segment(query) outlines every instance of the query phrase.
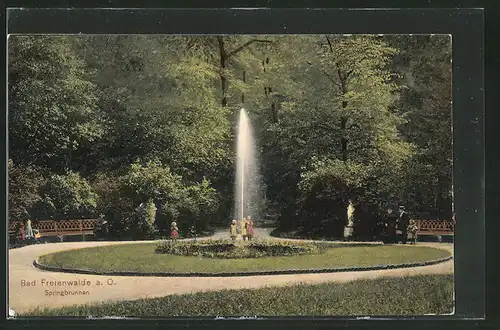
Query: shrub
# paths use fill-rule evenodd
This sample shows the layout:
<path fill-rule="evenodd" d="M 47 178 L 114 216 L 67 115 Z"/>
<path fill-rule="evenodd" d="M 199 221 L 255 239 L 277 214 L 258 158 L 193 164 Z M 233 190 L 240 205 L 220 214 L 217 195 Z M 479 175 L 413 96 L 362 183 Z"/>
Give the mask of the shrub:
<path fill-rule="evenodd" d="M 156 214 L 157 209 L 153 201 L 151 199 L 146 203 L 141 204 L 135 211 L 131 218 L 130 225 L 131 233 L 132 237 L 137 238 L 143 239 L 150 238 L 154 238 L 158 235 L 158 230 L 155 224 Z"/>
<path fill-rule="evenodd" d="M 208 220 L 214 213 L 217 209 L 218 204 L 216 191 L 210 186 L 210 182 L 204 178 L 199 182 L 184 182 L 181 176 L 174 174 L 169 167 L 164 165 L 158 161 L 151 161 L 144 164 L 138 163 L 132 164 L 127 174 L 124 178 L 124 187 L 126 194 L 136 203 L 140 203 L 150 199 L 154 200 L 158 206 L 158 213 L 156 218 L 156 222 L 160 230 L 165 233 L 169 233 L 171 221 L 176 221 L 181 231 L 187 232 L 191 226 L 195 226 L 200 231 L 208 229 Z"/>
<path fill-rule="evenodd" d="M 100 213 L 104 214 L 109 224 L 110 234 L 115 237 L 142 238 L 154 238 L 160 233 L 166 236 L 170 235 L 170 225 L 172 221 L 176 221 L 184 237 L 195 236 L 190 233 L 190 228 L 194 227 L 196 232 L 202 235 L 208 232 L 208 220 L 212 218 L 218 206 L 217 194 L 208 180 L 203 179 L 199 182 L 183 182 L 182 177 L 172 172 L 170 168 L 157 161 L 151 161 L 144 163 L 137 162 L 131 165 L 127 172 L 120 176 L 113 174 L 101 174 L 96 177 L 95 184 L 96 189 L 102 197 L 98 207 Z M 144 207 L 137 208 L 141 203 Z M 158 208 L 153 212 L 154 207 Z M 145 208 L 149 207 L 149 211 Z"/>
<path fill-rule="evenodd" d="M 63 219 L 72 218 L 91 217 L 96 216 L 98 196 L 87 180 L 81 177 L 78 173 L 68 172 L 67 174 L 61 175 L 55 174 L 49 177 L 40 190 L 41 199 L 35 204 L 33 214 L 36 218 L 48 218 Z"/>
<path fill-rule="evenodd" d="M 124 238 L 124 236 L 129 236 L 130 230 L 130 219 L 134 213 L 134 204 L 130 197 L 125 194 L 123 187 L 123 178 L 107 174 L 101 173 L 96 176 L 93 185 L 100 196 L 97 207 L 99 213 L 104 215 L 104 217 L 108 224 L 109 232 L 109 237 L 117 237 Z"/>
<path fill-rule="evenodd" d="M 40 169 L 15 165 L 11 159 L 8 160 L 8 173 L 9 193 L 8 197 L 9 205 L 9 220 L 24 220 L 31 217 L 31 209 L 41 198 L 39 192 L 39 188 L 44 184 L 44 179 Z"/>
<path fill-rule="evenodd" d="M 154 252 L 161 254 L 170 254 L 186 256 L 197 256 L 211 258 L 233 259 L 250 258 L 258 258 L 278 256 L 291 256 L 307 254 L 319 254 L 323 252 L 332 245 L 325 243 L 298 243 L 294 244 L 289 242 L 250 242 L 242 244 L 236 244 L 232 242 L 221 240 L 210 240 L 194 242 L 183 242 L 166 240 L 160 243 Z"/>

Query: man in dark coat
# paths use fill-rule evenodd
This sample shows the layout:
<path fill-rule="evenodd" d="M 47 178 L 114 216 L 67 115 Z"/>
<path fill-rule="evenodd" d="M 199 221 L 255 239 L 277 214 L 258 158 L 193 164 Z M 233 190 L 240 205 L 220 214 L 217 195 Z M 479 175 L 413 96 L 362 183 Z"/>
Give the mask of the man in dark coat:
<path fill-rule="evenodd" d="M 405 244 L 407 243 L 408 233 L 409 219 L 410 221 L 409 216 L 405 210 L 405 206 L 400 206 L 399 208 L 398 229 L 401 231 L 402 235 L 402 243 Z"/>
<path fill-rule="evenodd" d="M 391 208 L 387 209 L 387 213 L 384 218 L 385 227 L 384 234 L 384 242 L 390 243 L 394 243 L 396 239 L 396 226 L 398 218 Z"/>

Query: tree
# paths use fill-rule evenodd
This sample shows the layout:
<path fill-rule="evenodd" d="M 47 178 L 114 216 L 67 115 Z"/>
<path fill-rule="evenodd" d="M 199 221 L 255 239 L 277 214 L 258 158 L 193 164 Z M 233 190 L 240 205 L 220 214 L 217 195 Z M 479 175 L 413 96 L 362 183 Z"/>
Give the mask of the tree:
<path fill-rule="evenodd" d="M 20 167 L 15 165 L 11 158 L 8 162 L 9 187 L 8 189 L 9 211 L 9 221 L 24 220 L 31 218 L 31 210 L 36 203 L 42 199 L 39 193 L 39 188 L 43 185 L 44 181 L 43 175 L 40 170 L 32 167 Z"/>
<path fill-rule="evenodd" d="M 94 141 L 102 132 L 99 119 L 96 115 L 96 89 L 92 83 L 84 79 L 84 62 L 75 56 L 71 39 L 63 36 L 9 36 L 9 144 L 10 156 L 16 164 L 40 166 L 61 173 L 73 167 L 72 156 L 82 143 Z"/>
<path fill-rule="evenodd" d="M 405 122 L 394 109 L 397 87 L 392 82 L 387 66 L 395 51 L 378 38 L 365 36 L 353 37 L 310 36 L 296 39 L 297 44 L 287 48 L 293 50 L 295 77 L 302 82 L 300 92 L 281 105 L 280 123 L 276 129 L 280 134 L 279 150 L 288 154 L 289 163 L 295 163 L 285 176 L 285 181 L 299 182 L 300 190 L 295 193 L 287 193 L 288 197 L 296 195 L 300 202 L 289 200 L 289 207 L 295 209 L 295 214 L 287 214 L 285 221 L 290 221 L 294 217 L 305 219 L 301 223 L 309 227 L 322 228 L 321 222 L 326 221 L 324 226 L 332 226 L 332 221 L 345 221 L 345 208 L 350 197 L 358 196 L 357 202 L 373 204 L 398 191 L 403 166 L 411 151 L 411 146 L 399 138 L 398 127 Z M 330 212 L 337 212 L 341 220 L 328 219 Z M 315 202 L 325 200 L 323 213 Z M 335 235 L 341 235 L 339 224 Z M 330 97 L 324 98 L 326 92 Z M 334 194 L 328 193 L 330 188 Z"/>
<path fill-rule="evenodd" d="M 346 219 L 346 207 L 350 198 L 355 205 L 354 221 L 358 235 L 362 235 L 387 204 L 404 203 L 419 216 L 446 218 L 450 212 L 451 196 L 451 51 L 449 38 L 445 36 L 372 36 L 298 35 L 276 36 L 157 36 L 17 36 L 9 38 L 9 133 L 10 149 L 9 180 L 11 192 L 9 199 L 11 218 L 40 216 L 60 218 L 105 213 L 112 235 L 147 238 L 155 235 L 150 216 L 137 210 L 138 205 L 157 205 L 155 224 L 163 234 L 169 231 L 170 222 L 175 219 L 184 231 L 194 225 L 200 230 L 217 223 L 227 224 L 231 216 L 234 200 L 235 144 L 238 109 L 244 105 L 253 125 L 264 182 L 261 186 L 269 205 L 281 211 L 280 226 L 292 229 L 303 227 L 305 232 L 316 230 L 331 236 L 340 236 Z"/>
<path fill-rule="evenodd" d="M 57 174 L 52 174 L 46 181 L 44 185 L 40 187 L 40 199 L 33 207 L 32 215 L 39 219 L 54 219 L 58 220 L 62 219 L 81 218 L 90 218 L 96 216 L 96 208 L 98 201 L 98 196 L 87 180 L 81 177 L 78 173 L 70 172 L 61 175 Z"/>
<path fill-rule="evenodd" d="M 216 172 L 220 166 L 227 166 L 232 145 L 229 140 L 231 132 L 229 118 L 230 112 L 217 104 L 218 85 L 217 87 L 218 70 L 216 65 L 210 62 L 210 56 L 203 54 L 204 48 L 198 48 L 186 37 L 143 36 L 107 37 L 90 37 L 81 49 L 95 73 L 91 79 L 104 91 L 101 98 L 103 115 L 109 128 L 95 159 L 106 159 L 102 167 L 125 168 L 137 158 L 157 158 L 168 164 L 180 174 L 198 177 Z M 96 153 L 95 146 L 89 146 L 89 151 Z"/>
<path fill-rule="evenodd" d="M 181 228 L 187 228 L 193 225 L 201 229 L 207 229 L 208 223 L 207 219 L 213 216 L 217 210 L 218 197 L 215 190 L 210 186 L 210 182 L 204 178 L 199 182 L 185 182 L 181 176 L 172 173 L 169 167 L 165 166 L 160 161 L 150 161 L 144 164 L 137 163 L 132 164 L 128 173 L 123 180 L 123 184 L 124 195 L 129 197 L 134 205 L 139 205 L 145 203 L 149 200 L 153 201 L 158 208 L 158 214 L 156 218 L 156 223 L 162 232 L 168 232 L 171 221 L 176 221 Z"/>
<path fill-rule="evenodd" d="M 410 38 L 392 37 L 391 42 L 402 49 L 399 56 L 393 60 L 393 66 L 399 71 L 401 79 L 397 82 L 405 87 L 400 100 L 400 106 L 408 121 L 402 132 L 408 140 L 417 146 L 416 152 L 406 167 L 405 190 L 404 194 L 411 210 L 420 217 L 451 219 L 452 160 L 451 99 L 451 37 L 446 35 L 434 35 L 432 36 L 417 36 Z"/>
<path fill-rule="evenodd" d="M 141 203 L 135 210 L 130 220 L 131 230 L 131 234 L 133 238 L 138 239 L 156 238 L 158 231 L 156 225 L 156 213 L 157 209 L 155 204 L 153 200 L 149 199 L 146 203 Z"/>
<path fill-rule="evenodd" d="M 273 41 L 260 38 L 260 39 L 252 37 L 248 40 L 239 45 L 235 45 L 231 50 L 227 49 L 227 37 L 221 36 L 216 36 L 219 48 L 220 60 L 220 70 L 221 92 L 222 93 L 221 104 L 224 108 L 228 102 L 228 77 L 229 61 L 238 54 L 254 43 L 269 43 Z M 244 38 L 239 37 L 234 39 L 240 40 Z"/>

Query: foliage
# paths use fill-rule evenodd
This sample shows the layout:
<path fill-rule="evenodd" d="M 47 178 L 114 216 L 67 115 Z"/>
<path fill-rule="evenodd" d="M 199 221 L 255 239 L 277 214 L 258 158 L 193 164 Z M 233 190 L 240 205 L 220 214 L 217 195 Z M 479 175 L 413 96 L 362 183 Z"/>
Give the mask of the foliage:
<path fill-rule="evenodd" d="M 354 222 L 358 236 L 371 228 L 386 206 L 402 203 L 417 217 L 448 219 L 451 213 L 452 160 L 451 147 L 451 44 L 449 36 L 301 35 L 273 36 L 10 36 L 9 41 L 9 156 L 15 166 L 10 166 L 10 218 L 17 219 L 36 216 L 32 209 L 36 202 L 41 217 L 62 217 L 69 212 L 81 218 L 94 211 L 68 203 L 68 193 L 54 193 L 47 199 L 44 180 L 54 183 L 54 175 L 64 176 L 73 173 L 90 182 L 100 198 L 93 203 L 109 222 L 111 236 L 150 236 L 137 227 L 145 218 L 134 209 L 151 199 L 158 209 L 155 222 L 160 235 L 165 235 L 174 219 L 186 234 L 192 226 L 200 233 L 211 225 L 227 224 L 233 213 L 236 121 L 239 108 L 245 106 L 254 127 L 262 173 L 265 198 L 253 215 L 265 214 L 266 208 L 276 208 L 281 229 L 302 229 L 312 235 L 319 233 L 332 237 L 342 237 L 348 200 L 352 199 L 356 212 Z"/>
<path fill-rule="evenodd" d="M 236 259 L 247 258 L 257 258 L 281 256 L 290 256 L 308 254 L 316 254 L 325 252 L 327 246 L 325 245 L 311 243 L 309 244 L 300 243 L 293 244 L 285 241 L 279 242 L 251 242 L 247 244 L 236 244 L 232 242 L 224 240 L 212 240 L 193 242 L 176 242 L 168 240 L 163 242 L 155 249 L 156 253 L 190 256 L 197 256 L 207 258 Z"/>
<path fill-rule="evenodd" d="M 9 128 L 10 156 L 16 164 L 41 166 L 60 173 L 73 168 L 72 156 L 82 143 L 91 143 L 101 136 L 102 128 L 97 112 L 97 93 L 96 86 L 85 78 L 85 63 L 75 55 L 72 38 L 63 36 L 9 36 Z"/>
<path fill-rule="evenodd" d="M 405 86 L 400 99 L 400 107 L 408 121 L 401 130 L 406 139 L 417 146 L 416 151 L 404 169 L 404 193 L 408 207 L 419 217 L 429 218 L 450 219 L 452 199 L 451 189 L 452 173 L 452 141 L 451 118 L 452 114 L 451 85 L 451 37 L 447 35 L 433 35 L 431 36 L 417 36 L 411 39 L 398 37 L 391 37 L 391 43 L 401 49 L 400 56 L 393 59 L 392 66 L 401 74 L 399 84 Z"/>
<path fill-rule="evenodd" d="M 25 315 L 40 316 L 135 316 L 184 316 L 200 317 L 213 316 L 248 316 L 252 315 L 263 316 L 340 316 L 353 315 L 364 316 L 368 315 L 377 316 L 397 315 L 416 316 L 435 314 L 448 314 L 453 312 L 454 300 L 453 302 L 454 283 L 452 275 L 426 275 L 407 277 L 386 277 L 378 279 L 360 280 L 344 283 L 300 284 L 254 289 L 225 290 L 219 291 L 167 296 L 160 298 L 73 306 L 48 309 L 33 309 Z"/>
<path fill-rule="evenodd" d="M 353 37 L 317 36 L 306 36 L 291 41 L 294 46 L 279 50 L 293 58 L 296 69 L 304 72 L 301 76 L 300 92 L 282 104 L 279 123 L 274 125 L 275 136 L 269 152 L 278 152 L 282 155 L 269 155 L 271 159 L 285 156 L 289 159 L 288 166 L 281 166 L 277 173 L 270 173 L 269 185 L 275 189 L 284 185 L 291 187 L 290 182 L 298 183 L 296 192 L 284 187 L 289 198 L 282 201 L 286 207 L 296 211 L 286 213 L 282 221 L 290 222 L 291 218 L 297 218 L 296 225 L 326 229 L 336 236 L 343 235 L 343 225 L 348 196 L 356 195 L 360 203 L 375 203 L 374 199 L 383 200 L 398 192 L 398 182 L 402 174 L 402 169 L 413 148 L 399 137 L 398 128 L 405 121 L 394 109 L 398 88 L 391 80 L 393 75 L 386 67 L 396 51 L 378 38 L 365 36 Z M 276 175 L 283 176 L 283 181 L 275 180 Z"/>
<path fill-rule="evenodd" d="M 9 187 L 8 186 L 9 213 L 9 220 L 24 220 L 28 219 L 32 216 L 31 211 L 33 207 L 41 198 L 39 191 L 44 182 L 43 174 L 41 173 L 39 169 L 31 167 L 22 167 L 14 164 L 13 160 L 9 158 L 8 163 Z"/>
<path fill-rule="evenodd" d="M 207 229 L 208 225 L 207 217 L 211 216 L 213 211 L 217 205 L 217 195 L 207 179 L 203 178 L 201 182 L 194 182 L 184 183 L 182 177 L 171 172 L 170 168 L 165 166 L 160 161 L 149 161 L 144 165 L 137 163 L 132 164 L 128 173 L 125 177 L 125 188 L 128 192 L 128 194 L 137 204 L 150 198 L 158 204 L 158 225 L 160 229 L 167 232 L 172 221 L 176 221 L 181 230 L 186 231 L 192 225 L 200 229 Z"/>
<path fill-rule="evenodd" d="M 129 219 L 131 219 L 135 211 L 135 204 L 126 193 L 125 189 L 122 189 L 125 185 L 123 176 L 103 173 L 98 173 L 93 179 L 92 183 L 97 193 L 100 197 L 97 206 L 98 214 L 102 214 L 107 222 L 109 231 L 108 234 L 111 238 L 122 238 L 131 237 L 131 224 Z"/>
<path fill-rule="evenodd" d="M 156 221 L 156 211 L 157 209 L 152 199 L 150 199 L 145 203 L 143 203 L 137 207 L 135 211 L 130 220 L 130 224 L 132 231 L 133 237 L 140 238 L 154 238 L 158 232 L 155 221 Z"/>
<path fill-rule="evenodd" d="M 87 180 L 81 177 L 78 173 L 73 172 L 69 172 L 65 174 L 53 174 L 48 178 L 40 189 L 40 200 L 34 205 L 32 215 L 39 219 L 65 219 L 85 217 L 89 218 L 95 216 L 98 196 Z"/>
<path fill-rule="evenodd" d="M 98 206 L 99 213 L 103 214 L 108 222 L 111 235 L 136 238 L 153 238 L 159 236 L 168 236 L 170 231 L 170 222 L 176 221 L 181 231 L 187 233 L 190 227 L 194 226 L 197 232 L 206 233 L 209 228 L 209 219 L 217 209 L 218 197 L 217 192 L 211 186 L 209 181 L 204 178 L 199 182 L 187 182 L 179 175 L 173 173 L 168 166 L 164 166 L 159 160 L 143 162 L 133 162 L 127 172 L 117 177 L 116 173 L 107 174 L 101 173 L 95 177 L 94 182 L 97 190 L 102 197 Z"/>

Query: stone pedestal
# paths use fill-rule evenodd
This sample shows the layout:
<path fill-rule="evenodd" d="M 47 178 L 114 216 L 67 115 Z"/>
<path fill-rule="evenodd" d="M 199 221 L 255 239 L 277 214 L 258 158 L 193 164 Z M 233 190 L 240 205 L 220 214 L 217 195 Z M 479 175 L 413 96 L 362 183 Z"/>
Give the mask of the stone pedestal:
<path fill-rule="evenodd" d="M 350 238 L 348 237 L 352 236 L 353 231 L 353 227 L 351 226 L 344 226 L 344 238 Z"/>

